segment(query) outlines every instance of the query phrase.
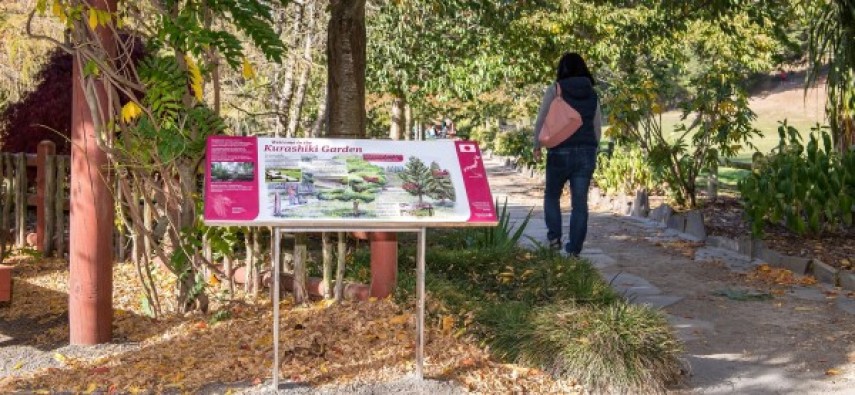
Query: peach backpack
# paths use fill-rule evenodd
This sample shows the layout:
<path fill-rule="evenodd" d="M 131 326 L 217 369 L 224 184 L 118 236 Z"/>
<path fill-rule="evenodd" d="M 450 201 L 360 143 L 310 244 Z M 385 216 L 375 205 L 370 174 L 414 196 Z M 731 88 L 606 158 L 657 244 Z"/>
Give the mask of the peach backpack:
<path fill-rule="evenodd" d="M 543 123 L 542 128 L 538 137 L 540 144 L 548 148 L 552 148 L 560 144 L 569 138 L 581 127 L 582 123 L 581 115 L 568 103 L 562 97 L 560 84 L 556 83 L 556 93 L 554 98 L 551 103 Z"/>

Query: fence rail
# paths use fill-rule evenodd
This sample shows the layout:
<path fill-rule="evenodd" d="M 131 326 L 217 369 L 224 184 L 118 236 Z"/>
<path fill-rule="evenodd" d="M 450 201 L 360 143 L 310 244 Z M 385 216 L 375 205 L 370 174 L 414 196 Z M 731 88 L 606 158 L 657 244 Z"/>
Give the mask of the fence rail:
<path fill-rule="evenodd" d="M 2 175 L 2 187 L 0 187 L 0 244 L 0 260 L 5 254 L 7 245 L 11 243 L 20 248 L 24 247 L 28 244 L 28 230 L 32 230 L 36 240 L 29 240 L 34 247 L 46 256 L 53 254 L 62 257 L 66 249 L 65 232 L 65 217 L 69 204 L 68 200 L 67 183 L 69 175 L 70 159 L 69 155 L 56 155 L 54 142 L 44 141 L 38 145 L 37 154 L 13 153 L 0 153 L 0 175 Z M 35 207 L 36 219 L 33 229 L 27 217 L 29 207 Z M 31 178 L 31 168 L 35 168 L 35 179 Z"/>

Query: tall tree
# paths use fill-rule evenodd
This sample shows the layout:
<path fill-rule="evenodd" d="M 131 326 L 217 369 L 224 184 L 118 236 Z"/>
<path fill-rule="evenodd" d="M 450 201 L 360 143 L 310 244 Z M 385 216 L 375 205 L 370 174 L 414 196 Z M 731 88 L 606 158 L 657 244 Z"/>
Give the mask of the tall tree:
<path fill-rule="evenodd" d="M 365 0 L 330 0 L 330 19 L 328 27 L 327 49 L 328 71 L 328 113 L 329 137 L 356 138 L 364 138 L 366 121 L 365 106 L 366 33 L 365 22 Z"/>

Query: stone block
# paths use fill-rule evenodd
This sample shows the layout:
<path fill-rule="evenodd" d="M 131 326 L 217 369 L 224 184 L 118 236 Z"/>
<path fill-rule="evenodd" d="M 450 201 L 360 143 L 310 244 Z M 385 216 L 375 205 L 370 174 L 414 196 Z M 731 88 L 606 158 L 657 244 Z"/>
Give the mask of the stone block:
<path fill-rule="evenodd" d="M 685 232 L 686 226 L 686 214 L 680 213 L 674 213 L 667 219 L 666 223 L 667 227 L 678 231 L 679 232 Z"/>
<path fill-rule="evenodd" d="M 820 282 L 837 286 L 838 280 L 838 269 L 824 263 L 816 259 L 812 259 L 810 266 L 810 273 Z"/>
<path fill-rule="evenodd" d="M 839 282 L 839 286 L 846 290 L 855 291 L 855 272 L 847 271 L 840 271 L 838 274 Z"/>
<path fill-rule="evenodd" d="M 747 236 L 743 236 L 737 239 L 737 252 L 750 257 L 754 257 L 753 253 L 754 241 L 751 237 Z"/>
<path fill-rule="evenodd" d="M 762 250 L 766 249 L 766 244 L 763 240 L 757 239 L 752 239 L 752 242 L 751 257 L 754 258 L 758 257 L 758 255 Z"/>
<path fill-rule="evenodd" d="M 789 270 L 798 275 L 803 275 L 807 273 L 809 265 L 811 260 L 808 258 L 793 256 L 782 255 L 781 260 L 781 264 L 780 266 Z"/>
<path fill-rule="evenodd" d="M 738 244 L 737 240 L 736 240 L 721 236 L 709 236 L 706 241 L 709 245 L 729 250 L 734 252 L 738 251 Z"/>
<path fill-rule="evenodd" d="M 632 204 L 630 215 L 636 217 L 648 217 L 649 212 L 648 196 L 646 190 L 638 190 L 636 194 L 635 198 Z"/>
<path fill-rule="evenodd" d="M 668 219 L 669 219 L 673 212 L 673 210 L 670 206 L 666 204 L 662 204 L 655 209 L 651 211 L 650 219 L 660 223 L 667 224 Z"/>
<path fill-rule="evenodd" d="M 772 266 L 778 267 L 782 267 L 783 255 L 771 249 L 763 248 L 762 250 L 755 252 L 755 253 L 759 259 Z M 803 274 L 802 272 L 798 274 Z"/>
<path fill-rule="evenodd" d="M 701 240 L 705 240 L 707 236 L 705 229 L 703 214 L 700 210 L 694 210 L 687 213 L 686 214 L 685 232 Z"/>

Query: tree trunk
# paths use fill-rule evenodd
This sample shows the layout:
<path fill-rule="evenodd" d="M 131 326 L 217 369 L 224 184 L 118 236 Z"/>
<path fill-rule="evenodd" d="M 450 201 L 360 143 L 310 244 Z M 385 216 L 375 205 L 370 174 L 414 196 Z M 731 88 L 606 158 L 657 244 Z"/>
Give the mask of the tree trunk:
<path fill-rule="evenodd" d="M 405 140 L 410 140 L 414 138 L 413 133 L 413 115 L 411 106 L 407 103 L 405 103 L 404 108 L 404 130 Z"/>
<path fill-rule="evenodd" d="M 308 302 L 308 293 L 306 287 L 307 272 L 306 269 L 307 254 L 306 237 L 304 233 L 297 233 L 295 236 L 294 261 L 294 268 L 293 289 L 295 304 L 302 304 Z"/>
<path fill-rule="evenodd" d="M 285 124 L 284 114 L 290 109 L 291 101 L 293 94 L 294 71 L 296 63 L 295 55 L 291 55 L 287 57 L 284 66 L 285 74 L 276 94 L 276 101 L 275 105 L 276 115 L 275 137 L 279 136 Z M 298 4 L 293 17 L 292 25 L 293 29 L 291 35 L 288 40 L 287 48 L 290 54 L 292 54 L 297 45 L 298 39 L 302 25 L 303 11 L 303 6 Z"/>
<path fill-rule="evenodd" d="M 317 137 L 326 136 L 328 133 L 325 132 L 325 126 L 328 125 L 328 99 L 327 88 L 325 88 L 319 101 L 318 108 L 317 117 L 312 127 L 311 133 L 311 137 Z"/>
<path fill-rule="evenodd" d="M 343 298 L 344 283 L 344 279 L 346 247 L 345 232 L 338 232 L 337 243 L 337 267 L 334 298 L 337 303 L 341 302 Z"/>
<path fill-rule="evenodd" d="M 305 26 L 305 35 L 303 45 L 302 62 L 297 63 L 302 63 L 294 104 L 291 109 L 286 137 L 295 137 L 297 128 L 301 117 L 302 108 L 305 100 L 306 92 L 312 65 L 312 50 L 314 42 L 315 16 L 315 4 L 311 2 L 305 5 L 308 7 Z"/>
<path fill-rule="evenodd" d="M 366 31 L 365 26 L 365 0 L 330 0 L 331 17 L 329 22 L 327 43 L 328 65 L 329 124 L 329 137 L 364 138 L 366 121 L 365 106 Z"/>
<path fill-rule="evenodd" d="M 331 234 L 325 231 L 322 235 L 322 248 L 323 270 L 323 285 L 324 293 L 323 297 L 326 299 L 331 299 L 333 295 L 332 288 L 333 262 L 333 247 L 331 241 Z"/>
<path fill-rule="evenodd" d="M 389 136 L 391 140 L 401 140 L 402 134 L 406 134 L 406 124 L 404 114 L 405 101 L 403 97 L 397 96 L 392 100 L 391 107 L 391 119 L 390 132 Z"/>

